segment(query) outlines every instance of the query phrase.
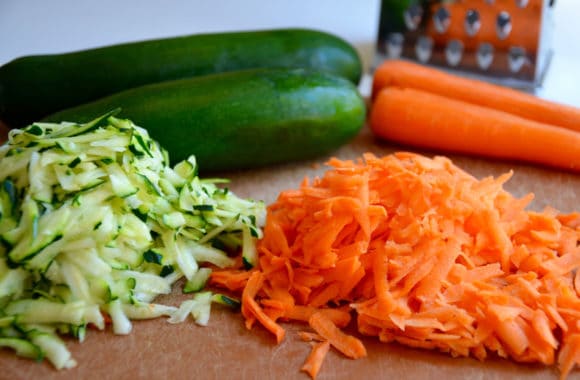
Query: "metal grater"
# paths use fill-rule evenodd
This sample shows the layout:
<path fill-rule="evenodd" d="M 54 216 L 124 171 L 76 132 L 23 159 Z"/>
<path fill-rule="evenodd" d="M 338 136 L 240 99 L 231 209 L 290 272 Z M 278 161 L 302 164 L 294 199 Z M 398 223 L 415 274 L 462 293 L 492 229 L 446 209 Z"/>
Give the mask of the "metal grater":
<path fill-rule="evenodd" d="M 548 68 L 552 52 L 551 47 L 552 13 L 556 0 L 382 0 L 376 51 L 375 65 L 379 65 L 383 60 L 401 58 L 411 60 L 512 87 L 531 90 L 541 85 L 545 73 Z"/>

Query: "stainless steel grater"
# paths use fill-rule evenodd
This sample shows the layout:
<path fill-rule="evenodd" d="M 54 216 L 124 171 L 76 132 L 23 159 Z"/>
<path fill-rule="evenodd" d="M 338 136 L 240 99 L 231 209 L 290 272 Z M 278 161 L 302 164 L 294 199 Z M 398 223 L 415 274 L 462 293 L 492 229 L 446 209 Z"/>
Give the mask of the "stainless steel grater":
<path fill-rule="evenodd" d="M 438 67 L 505 85 L 528 90 L 532 90 L 541 84 L 551 58 L 552 11 L 556 0 L 382 0 L 376 49 L 375 66 L 387 59 L 403 58 Z"/>

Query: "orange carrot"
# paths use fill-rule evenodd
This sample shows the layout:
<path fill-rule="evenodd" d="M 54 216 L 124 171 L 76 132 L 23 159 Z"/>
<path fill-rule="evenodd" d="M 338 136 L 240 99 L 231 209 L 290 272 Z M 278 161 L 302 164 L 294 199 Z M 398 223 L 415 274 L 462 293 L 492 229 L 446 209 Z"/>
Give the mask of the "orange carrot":
<path fill-rule="evenodd" d="M 279 343 L 283 340 L 285 333 L 283 329 L 278 325 L 263 311 L 254 299 L 263 282 L 263 275 L 258 272 L 254 272 L 250 277 L 242 294 L 242 313 L 250 323 L 246 324 L 250 327 L 254 320 L 258 320 L 265 327 L 275 335 L 278 343 Z"/>
<path fill-rule="evenodd" d="M 580 168 L 580 133 L 557 127 L 525 119 L 506 113 L 410 88 L 403 89 L 389 86 L 379 93 L 372 106 L 370 114 L 370 127 L 377 136 L 400 143 L 448 152 L 459 152 L 495 158 L 516 160 L 540 164 L 578 172 Z"/>
<path fill-rule="evenodd" d="M 366 356 L 366 349 L 360 340 L 350 335 L 344 333 L 328 318 L 322 313 L 315 313 L 310 318 L 308 323 L 320 336 L 329 341 L 331 345 L 346 356 L 352 359 L 360 358 Z"/>
<path fill-rule="evenodd" d="M 307 331 L 299 331 L 298 334 L 301 339 L 306 342 L 321 342 L 326 340 L 321 336 L 316 333 L 311 332 Z"/>
<path fill-rule="evenodd" d="M 357 333 L 378 338 L 381 342 L 395 342 L 416 348 L 438 350 L 456 356 L 472 356 L 480 360 L 494 355 L 525 363 L 557 364 L 564 378 L 580 363 L 580 254 L 580 213 L 562 215 L 550 207 L 540 212 L 525 210 L 534 197 L 531 193 L 518 199 L 502 188 L 511 174 L 479 180 L 458 168 L 446 157 L 431 158 L 411 153 L 400 152 L 380 158 L 368 153 L 356 161 L 329 160 L 329 169 L 322 177 L 304 180 L 298 188 L 281 192 L 275 202 L 269 205 L 263 237 L 258 244 L 259 263 L 249 277 L 242 292 L 242 312 L 249 328 L 257 321 L 280 340 L 284 335 L 279 320 L 307 323 L 315 332 L 299 334 L 304 341 L 325 341 L 348 358 L 358 358 L 367 355 L 360 337 L 343 332 L 351 316 L 355 315 Z M 317 347 L 304 369 L 314 378 L 324 358 Z M 240 276 L 238 269 L 230 269 L 232 280 Z M 221 284 L 228 284 L 226 270 L 222 274 Z"/>
<path fill-rule="evenodd" d="M 315 379 L 330 348 L 330 343 L 327 341 L 313 343 L 311 352 L 307 358 L 301 370 L 308 373 L 312 379 Z"/>
<path fill-rule="evenodd" d="M 310 318 L 315 313 L 322 313 L 338 327 L 346 327 L 349 323 L 351 319 L 350 312 L 346 310 L 338 309 L 322 309 L 314 307 L 308 306 L 295 305 L 294 307 L 289 308 L 284 315 L 286 318 L 297 321 L 308 322 Z"/>
<path fill-rule="evenodd" d="M 252 272 L 247 271 L 243 270 L 239 270 L 235 272 L 231 270 L 225 271 L 220 270 L 216 270 L 211 272 L 210 279 L 210 284 L 222 287 L 232 291 L 241 291 L 245 286 Z"/>
<path fill-rule="evenodd" d="M 569 373 L 572 369 L 575 364 L 580 364 L 580 334 L 575 334 L 569 337 L 567 344 L 563 348 L 560 357 L 559 361 L 559 365 L 561 373 L 561 378 L 565 378 Z"/>
<path fill-rule="evenodd" d="M 544 99 L 528 93 L 479 80 L 463 77 L 434 68 L 402 60 L 387 60 L 376 69 L 373 80 L 372 98 L 375 99 L 382 88 L 393 87 L 412 88 L 492 109 L 499 110 L 542 123 L 558 126 L 580 132 L 580 108 L 558 103 Z"/>

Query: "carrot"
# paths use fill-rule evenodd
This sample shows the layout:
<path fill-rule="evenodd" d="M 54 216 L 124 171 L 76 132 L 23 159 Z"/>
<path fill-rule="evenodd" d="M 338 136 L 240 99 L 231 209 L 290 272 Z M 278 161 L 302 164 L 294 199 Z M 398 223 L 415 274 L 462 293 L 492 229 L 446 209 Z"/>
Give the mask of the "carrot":
<path fill-rule="evenodd" d="M 232 270 L 225 271 L 219 270 L 213 270 L 210 276 L 210 284 L 222 287 L 232 291 L 241 291 L 245 286 L 251 274 L 251 272 L 243 270 L 239 270 L 234 273 Z"/>
<path fill-rule="evenodd" d="M 559 366 L 561 373 L 561 378 L 565 378 L 569 373 L 572 369 L 575 364 L 580 364 L 580 334 L 575 334 L 569 337 L 567 344 L 563 348 L 559 360 Z"/>
<path fill-rule="evenodd" d="M 263 237 L 258 243 L 259 265 L 252 270 L 242 292 L 242 313 L 249 327 L 257 322 L 273 334 L 279 343 L 284 336 L 279 320 L 307 323 L 314 331 L 299 333 L 303 341 L 325 342 L 348 358 L 364 358 L 366 350 L 358 334 L 375 337 L 382 342 L 395 342 L 419 349 L 439 350 L 454 356 L 472 356 L 483 361 L 491 354 L 523 363 L 557 365 L 563 378 L 580 362 L 580 274 L 580 213 L 562 214 L 551 208 L 538 212 L 525 209 L 533 199 L 533 193 L 517 198 L 502 188 L 511 174 L 479 180 L 457 167 L 447 158 L 438 156 L 431 158 L 407 152 L 399 152 L 382 158 L 367 154 L 355 161 L 331 159 L 323 176 L 302 181 L 298 189 L 283 191 L 269 207 Z M 325 357 L 323 345 L 313 349 L 303 369 L 315 377 Z M 220 283 L 227 285 L 228 272 L 235 284 L 240 275 L 237 269 L 222 271 Z M 355 317 L 355 334 L 344 333 L 351 316 Z"/>
<path fill-rule="evenodd" d="M 299 331 L 298 334 L 301 340 L 305 341 L 306 342 L 322 342 L 326 340 L 321 336 L 316 333 L 307 331 Z"/>
<path fill-rule="evenodd" d="M 507 113 L 414 89 L 389 87 L 380 92 L 372 105 L 369 124 L 373 132 L 379 137 L 405 144 L 449 152 L 459 152 L 501 159 L 509 159 L 555 167 L 580 172 L 580 133 L 518 117 Z"/>
<path fill-rule="evenodd" d="M 261 287 L 263 280 L 263 275 L 258 272 L 254 272 L 250 277 L 242 294 L 242 312 L 248 322 L 247 324 L 248 328 L 252 325 L 254 320 L 258 320 L 265 327 L 275 335 L 278 343 L 279 343 L 283 340 L 285 333 L 283 329 L 270 318 L 256 302 L 254 298 Z"/>
<path fill-rule="evenodd" d="M 301 369 L 303 371 L 309 374 L 312 379 L 315 379 L 330 348 L 330 343 L 327 341 L 321 341 L 323 342 L 318 342 L 312 345 L 312 349 L 304 364 Z"/>
<path fill-rule="evenodd" d="M 328 318 L 322 313 L 315 313 L 310 318 L 308 323 L 320 336 L 329 341 L 331 345 L 346 356 L 352 359 L 360 358 L 366 356 L 366 349 L 360 340 L 350 335 L 344 333 Z"/>
<path fill-rule="evenodd" d="M 287 310 L 283 316 L 291 320 L 306 322 L 308 322 L 314 313 L 322 313 L 338 327 L 345 327 L 349 324 L 351 320 L 351 316 L 349 311 L 345 310 L 337 309 L 322 309 L 314 307 L 309 306 L 295 305 Z"/>
<path fill-rule="evenodd" d="M 580 109 L 575 107 L 547 100 L 528 93 L 475 79 L 463 77 L 434 68 L 402 60 L 387 60 L 376 69 L 373 79 L 372 98 L 376 99 L 381 89 L 388 87 L 399 87 L 420 90 L 488 108 L 506 112 L 523 118 L 572 130 L 580 131 Z"/>

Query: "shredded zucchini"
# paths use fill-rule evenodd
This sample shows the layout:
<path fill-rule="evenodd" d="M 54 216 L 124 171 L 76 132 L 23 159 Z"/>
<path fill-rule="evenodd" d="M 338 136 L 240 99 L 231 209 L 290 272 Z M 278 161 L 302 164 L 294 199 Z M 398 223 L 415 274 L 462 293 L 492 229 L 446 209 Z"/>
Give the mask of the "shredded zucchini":
<path fill-rule="evenodd" d="M 261 235 L 265 217 L 264 202 L 240 198 L 223 186 L 225 179 L 199 179 L 194 155 L 170 168 L 167 152 L 148 136 L 147 131 L 126 120 L 107 114 L 87 124 L 63 123 L 36 123 L 23 129 L 9 131 L 9 141 L 0 147 L 0 347 L 11 348 L 17 355 L 39 359 L 47 358 L 57 369 L 74 367 L 75 362 L 59 335 L 69 334 L 82 340 L 88 324 L 104 330 L 107 320 L 112 321 L 112 330 L 118 334 L 128 334 L 132 327 L 131 320 L 167 316 L 170 323 L 182 322 L 190 315 L 200 325 L 208 324 L 211 302 L 235 304 L 235 300 L 205 291 L 205 284 L 211 272 L 209 265 L 223 267 L 235 264 L 232 255 L 243 252 L 247 265 L 255 260 L 255 242 Z M 186 285 L 183 292 L 194 294 L 178 308 L 154 303 L 156 296 L 171 292 L 173 284 L 184 276 Z"/>

